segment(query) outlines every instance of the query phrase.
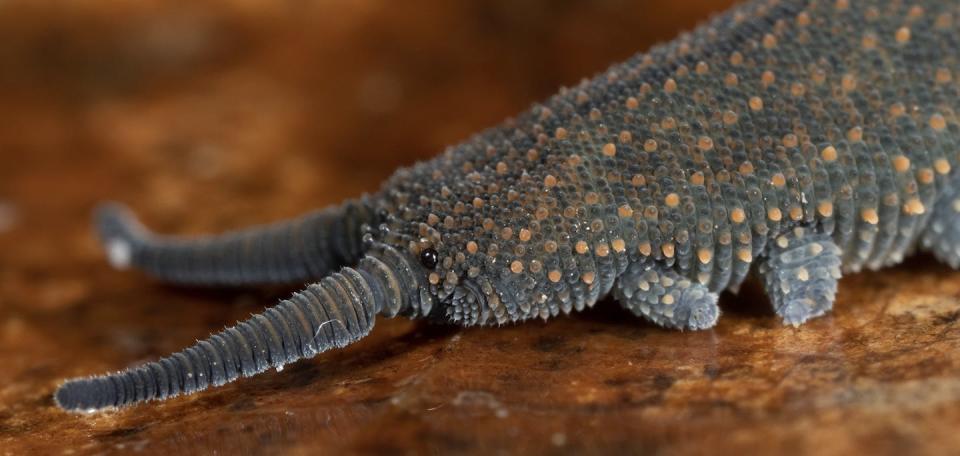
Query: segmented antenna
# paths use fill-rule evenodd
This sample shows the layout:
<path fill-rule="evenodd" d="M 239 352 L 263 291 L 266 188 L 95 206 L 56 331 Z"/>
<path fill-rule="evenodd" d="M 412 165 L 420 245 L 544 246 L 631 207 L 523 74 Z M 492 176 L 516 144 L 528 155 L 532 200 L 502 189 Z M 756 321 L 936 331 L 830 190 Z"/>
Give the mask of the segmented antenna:
<path fill-rule="evenodd" d="M 218 235 L 188 238 L 155 235 L 145 228 L 126 207 L 115 203 L 103 205 L 96 210 L 96 226 L 112 266 L 122 269 L 134 266 L 157 278 L 174 283 L 201 285 L 234 285 L 301 282 L 322 277 L 334 269 L 357 261 L 361 254 L 361 224 L 373 222 L 374 214 L 364 201 L 352 201 L 339 206 L 313 212 L 292 220 Z"/>
<path fill-rule="evenodd" d="M 150 400 L 159 400 L 200 391 L 212 386 L 219 386 L 243 376 L 252 376 L 270 368 L 281 369 L 284 365 L 335 348 L 343 347 L 366 336 L 373 327 L 376 314 L 395 315 L 410 305 L 411 290 L 419 284 L 409 282 L 409 276 L 402 271 L 410 266 L 394 264 L 403 257 L 394 253 L 380 258 L 371 255 L 362 259 L 356 269 L 346 267 L 261 313 L 211 336 L 184 350 L 157 361 L 109 375 L 69 380 L 56 391 L 55 400 L 61 408 L 73 411 L 91 411 L 112 407 L 119 407 Z"/>

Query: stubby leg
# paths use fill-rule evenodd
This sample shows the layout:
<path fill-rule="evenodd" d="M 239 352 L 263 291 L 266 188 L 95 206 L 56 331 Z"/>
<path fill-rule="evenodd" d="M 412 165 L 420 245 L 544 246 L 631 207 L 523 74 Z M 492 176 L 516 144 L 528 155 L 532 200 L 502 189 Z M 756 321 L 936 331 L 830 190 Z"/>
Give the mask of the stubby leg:
<path fill-rule="evenodd" d="M 621 304 L 635 314 L 643 317 L 661 326 L 672 328 L 697 330 L 713 327 L 716 323 L 720 313 L 717 304 L 718 296 L 703 285 L 692 281 L 672 270 L 655 265 L 647 264 L 641 265 L 632 265 L 619 279 L 614 289 L 614 295 Z"/>
<path fill-rule="evenodd" d="M 841 275 L 841 251 L 829 235 L 816 232 L 807 228 L 795 228 L 777 238 L 768 248 L 767 254 L 760 259 L 758 272 L 776 313 L 782 318 L 785 324 L 797 326 L 812 318 L 822 315 L 832 309 L 837 289 L 837 283 Z"/>
<path fill-rule="evenodd" d="M 921 245 L 923 249 L 931 252 L 937 259 L 955 269 L 960 269 L 960 186 L 954 186 L 946 190 L 945 194 L 940 197 L 934 207 L 932 216 L 921 238 Z"/>

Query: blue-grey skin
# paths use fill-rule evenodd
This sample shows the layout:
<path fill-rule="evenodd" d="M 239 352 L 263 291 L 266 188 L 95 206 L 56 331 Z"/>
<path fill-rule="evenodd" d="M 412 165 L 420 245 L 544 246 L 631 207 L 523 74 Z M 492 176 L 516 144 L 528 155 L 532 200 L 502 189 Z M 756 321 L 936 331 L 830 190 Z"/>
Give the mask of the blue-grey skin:
<path fill-rule="evenodd" d="M 960 182 L 958 176 L 960 1 L 784 0 L 751 2 L 738 7 L 674 41 L 637 56 L 424 163 L 397 172 L 378 193 L 286 223 L 194 240 L 153 236 L 116 205 L 101 209 L 97 221 L 111 260 L 118 266 L 133 265 L 170 282 L 198 284 L 315 283 L 269 310 L 165 359 L 110 375 L 67 381 L 56 393 L 57 404 L 68 410 L 95 410 L 194 392 L 354 342 L 371 331 L 376 315 L 437 318 L 465 325 L 508 323 L 582 310 L 610 293 L 627 309 L 660 325 L 680 329 L 708 329 L 718 321 L 717 292 L 737 288 L 751 270 L 763 282 L 775 311 L 787 324 L 798 325 L 831 309 L 841 273 L 896 264 L 915 249 L 927 250 L 954 268 L 960 266 Z"/>

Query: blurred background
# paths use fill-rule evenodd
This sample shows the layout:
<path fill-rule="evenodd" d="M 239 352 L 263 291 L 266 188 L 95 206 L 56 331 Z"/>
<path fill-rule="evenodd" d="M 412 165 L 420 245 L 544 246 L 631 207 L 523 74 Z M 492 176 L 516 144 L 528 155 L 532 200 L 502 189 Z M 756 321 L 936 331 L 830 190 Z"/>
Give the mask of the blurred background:
<path fill-rule="evenodd" d="M 121 199 L 137 206 L 150 221 L 183 229 L 213 228 L 240 217 L 267 220 L 371 190 L 396 167 L 423 159 L 555 92 L 561 84 L 572 84 L 660 40 L 724 7 L 730 0 L 474 1 L 415 0 L 410 2 L 322 0 L 317 2 L 224 0 L 205 2 L 117 1 L 4 1 L 0 9 L 0 190 L 7 216 L 41 230 L 31 219 L 72 220 L 99 198 Z M 64 170 L 71 173 L 52 182 L 49 177 Z"/>
<path fill-rule="evenodd" d="M 716 330 L 688 335 L 661 331 L 632 319 L 614 306 L 582 316 L 501 329 L 460 331 L 400 321 L 380 322 L 373 336 L 354 347 L 197 396 L 89 417 L 61 414 L 49 397 L 63 378 L 118 369 L 169 353 L 284 296 L 288 290 L 188 290 L 165 287 L 135 273 L 110 271 L 89 228 L 89 212 L 98 200 L 119 200 L 132 206 L 149 226 L 164 233 L 205 233 L 276 220 L 374 190 L 394 169 L 423 159 L 632 54 L 671 37 L 729 6 L 732 0 L 467 0 L 169 1 L 2 0 L 0 12 L 0 454 L 70 454 L 180 450 L 228 453 L 312 452 L 317 450 L 455 452 L 488 448 L 541 451 L 735 450 L 761 447 L 770 450 L 809 450 L 826 440 L 836 449 L 913 443 L 953 445 L 952 421 L 937 409 L 912 421 L 940 424 L 891 432 L 892 421 L 876 410 L 822 415 L 823 404 L 840 403 L 851 383 L 850 369 L 878 376 L 954 369 L 957 355 L 906 353 L 880 362 L 846 333 L 869 330 L 858 313 L 843 313 L 812 323 L 802 337 L 783 329 L 760 304 L 732 311 Z M 864 305 L 886 307 L 902 276 L 867 276 L 845 282 L 847 305 L 860 289 Z M 918 285 L 948 296 L 960 293 L 955 275 L 922 262 Z M 858 435 L 835 434 L 854 417 L 870 430 Z M 893 319 L 893 323 L 943 336 L 955 332 Z M 951 402 L 960 398 L 960 382 L 944 384 Z M 937 346 L 937 339 L 916 337 L 917 347 Z M 954 308 L 929 313 L 931 319 Z"/>

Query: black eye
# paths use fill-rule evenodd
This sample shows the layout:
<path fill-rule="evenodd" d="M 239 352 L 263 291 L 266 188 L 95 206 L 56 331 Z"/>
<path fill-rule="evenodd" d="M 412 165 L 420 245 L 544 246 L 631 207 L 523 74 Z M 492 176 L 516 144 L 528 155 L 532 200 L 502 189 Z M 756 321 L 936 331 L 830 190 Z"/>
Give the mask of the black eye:
<path fill-rule="evenodd" d="M 420 261 L 423 266 L 429 269 L 434 269 L 438 263 L 439 259 L 438 257 L 438 253 L 435 249 L 431 248 L 427 248 L 422 250 L 420 254 Z"/>

